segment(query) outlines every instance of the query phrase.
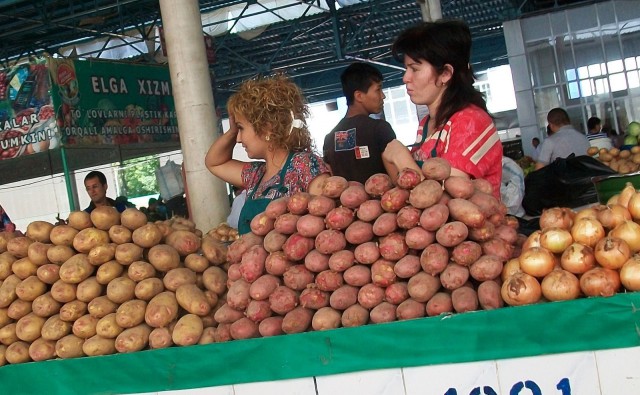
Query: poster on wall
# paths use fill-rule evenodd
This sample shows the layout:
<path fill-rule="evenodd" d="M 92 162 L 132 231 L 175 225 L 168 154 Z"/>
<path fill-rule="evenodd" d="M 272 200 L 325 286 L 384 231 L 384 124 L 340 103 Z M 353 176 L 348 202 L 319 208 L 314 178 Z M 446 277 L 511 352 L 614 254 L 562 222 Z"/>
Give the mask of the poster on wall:
<path fill-rule="evenodd" d="M 46 58 L 41 58 L 0 70 L 0 160 L 10 159 L 48 150 L 57 147 L 59 143 L 59 136 L 57 132 L 52 102 L 50 94 L 50 82 L 47 70 L 47 62 Z"/>
<path fill-rule="evenodd" d="M 147 143 L 179 141 L 178 129 L 168 66 L 145 65 L 89 60 L 67 59 L 49 59 L 49 69 L 52 81 L 51 94 L 55 106 L 57 123 L 63 144 L 68 145 L 116 144 Z"/>

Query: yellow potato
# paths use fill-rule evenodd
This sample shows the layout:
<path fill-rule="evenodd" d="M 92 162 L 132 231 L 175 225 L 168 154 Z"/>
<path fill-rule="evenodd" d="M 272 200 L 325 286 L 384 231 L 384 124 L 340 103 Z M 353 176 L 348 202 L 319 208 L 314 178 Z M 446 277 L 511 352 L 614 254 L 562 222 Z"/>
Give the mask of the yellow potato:
<path fill-rule="evenodd" d="M 52 298 L 51 291 L 44 294 L 37 297 L 32 303 L 32 307 L 33 313 L 41 317 L 46 318 L 58 313 L 62 305 L 61 303 Z"/>
<path fill-rule="evenodd" d="M 119 304 L 123 303 L 134 298 L 135 292 L 136 282 L 127 277 L 117 277 L 108 283 L 106 293 L 107 298 L 113 302 Z"/>
<path fill-rule="evenodd" d="M 92 276 L 84 280 L 77 285 L 76 292 L 76 298 L 81 301 L 85 302 L 89 302 L 97 297 L 102 295 L 103 291 L 103 285 L 99 283 L 96 276 Z"/>
<path fill-rule="evenodd" d="M 135 297 L 142 300 L 149 301 L 158 294 L 164 291 L 164 286 L 162 280 L 158 278 L 149 278 L 141 281 L 137 284 L 134 291 Z"/>
<path fill-rule="evenodd" d="M 30 313 L 25 316 L 21 318 L 17 321 L 16 326 L 16 335 L 19 339 L 27 342 L 31 342 L 41 336 L 41 331 L 46 319 L 38 316 L 33 313 Z"/>
<path fill-rule="evenodd" d="M 104 338 L 97 335 L 85 340 L 82 346 L 82 349 L 85 354 L 89 356 L 107 355 L 116 353 L 115 343 L 115 339 L 110 339 Z"/>
<path fill-rule="evenodd" d="M 71 332 L 72 324 L 68 322 L 61 319 L 59 313 L 48 318 L 44 324 L 41 330 L 41 334 L 43 339 L 56 341 L 67 335 Z"/>
<path fill-rule="evenodd" d="M 115 341 L 115 347 L 117 351 L 123 353 L 139 351 L 146 347 L 148 343 L 151 331 L 151 327 L 144 323 L 142 323 L 134 327 L 126 329 L 118 335 Z"/>
<path fill-rule="evenodd" d="M 84 356 L 85 354 L 82 347 L 85 340 L 78 337 L 72 334 L 69 334 L 58 340 L 55 347 L 57 356 L 64 359 L 69 358 L 74 358 Z"/>
<path fill-rule="evenodd" d="M 67 322 L 72 322 L 85 315 L 88 309 L 87 303 L 78 300 L 74 300 L 64 304 L 60 310 L 60 319 Z"/>
<path fill-rule="evenodd" d="M 29 355 L 29 343 L 22 341 L 18 341 L 13 343 L 7 347 L 5 354 L 6 361 L 11 364 L 15 364 L 29 362 L 31 359 Z"/>
<path fill-rule="evenodd" d="M 96 327 L 99 319 L 94 317 L 89 314 L 85 314 L 74 322 L 72 326 L 72 330 L 73 334 L 80 338 L 87 339 L 95 335 L 96 333 Z"/>
<path fill-rule="evenodd" d="M 56 357 L 55 346 L 56 342 L 52 340 L 48 340 L 41 338 L 34 340 L 29 347 L 28 351 L 30 358 L 34 361 L 41 361 L 51 359 Z"/>
<path fill-rule="evenodd" d="M 81 253 L 73 256 L 63 263 L 59 271 L 60 279 L 66 283 L 77 284 L 83 281 L 92 275 L 95 269 L 89 262 L 86 254 Z"/>
<path fill-rule="evenodd" d="M 135 299 L 137 300 L 130 300 L 123 303 L 117 308 L 115 320 L 118 325 L 123 328 L 131 328 L 144 322 L 144 318 L 147 305 L 147 301 Z"/>
<path fill-rule="evenodd" d="M 113 302 L 106 296 L 101 296 L 94 299 L 88 303 L 87 308 L 90 315 L 98 319 L 103 317 L 110 313 L 117 311 L 118 304 Z"/>
<path fill-rule="evenodd" d="M 96 272 L 96 278 L 99 283 L 103 285 L 107 284 L 114 279 L 120 276 L 124 271 L 124 266 L 118 262 L 114 260 L 109 261 L 104 263 L 99 266 Z"/>
<path fill-rule="evenodd" d="M 116 320 L 116 313 L 110 313 L 103 317 L 97 322 L 96 329 L 96 334 L 104 338 L 115 338 L 125 329 L 119 325 Z"/>
<path fill-rule="evenodd" d="M 197 344 L 203 332 L 204 328 L 201 318 L 194 314 L 186 314 L 179 319 L 174 328 L 172 334 L 172 340 L 177 345 L 184 346 Z"/>
<path fill-rule="evenodd" d="M 94 247 L 89 251 L 88 256 L 89 263 L 95 266 L 99 266 L 107 262 L 112 260 L 115 256 L 115 252 L 117 244 L 113 243 L 99 245 Z"/>

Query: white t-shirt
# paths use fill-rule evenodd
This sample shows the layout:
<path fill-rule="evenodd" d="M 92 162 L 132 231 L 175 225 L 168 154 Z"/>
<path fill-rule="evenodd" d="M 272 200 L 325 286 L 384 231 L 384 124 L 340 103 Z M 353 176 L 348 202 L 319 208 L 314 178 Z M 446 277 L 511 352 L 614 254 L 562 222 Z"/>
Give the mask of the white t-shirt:
<path fill-rule="evenodd" d="M 239 216 L 242 209 L 246 200 L 247 193 L 245 188 L 233 201 L 231 208 L 231 212 L 227 218 L 228 225 L 232 227 L 237 229 L 238 227 Z"/>

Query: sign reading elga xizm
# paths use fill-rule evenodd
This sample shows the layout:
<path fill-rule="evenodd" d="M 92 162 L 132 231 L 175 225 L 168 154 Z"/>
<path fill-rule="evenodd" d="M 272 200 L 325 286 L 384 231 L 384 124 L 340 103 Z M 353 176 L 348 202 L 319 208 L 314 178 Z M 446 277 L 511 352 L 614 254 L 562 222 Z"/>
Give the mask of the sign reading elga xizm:
<path fill-rule="evenodd" d="M 52 82 L 51 93 L 56 110 L 56 118 L 63 144 L 119 144 L 179 141 L 177 122 L 168 67 L 164 66 L 142 65 L 89 60 L 49 59 L 49 68 Z"/>

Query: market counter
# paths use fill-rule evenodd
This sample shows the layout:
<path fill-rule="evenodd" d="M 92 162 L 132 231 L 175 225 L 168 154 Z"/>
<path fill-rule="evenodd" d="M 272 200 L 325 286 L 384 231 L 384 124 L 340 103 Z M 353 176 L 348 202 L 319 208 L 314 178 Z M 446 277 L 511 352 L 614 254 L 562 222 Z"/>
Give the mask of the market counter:
<path fill-rule="evenodd" d="M 599 350 L 640 346 L 640 293 L 626 293 L 607 298 L 593 298 L 484 311 L 325 331 L 186 347 L 178 347 L 107 356 L 45 361 L 0 367 L 0 394 L 114 394 L 137 393 L 208 387 L 251 382 L 270 381 L 390 368 L 409 367 L 501 359 L 592 350 Z"/>

